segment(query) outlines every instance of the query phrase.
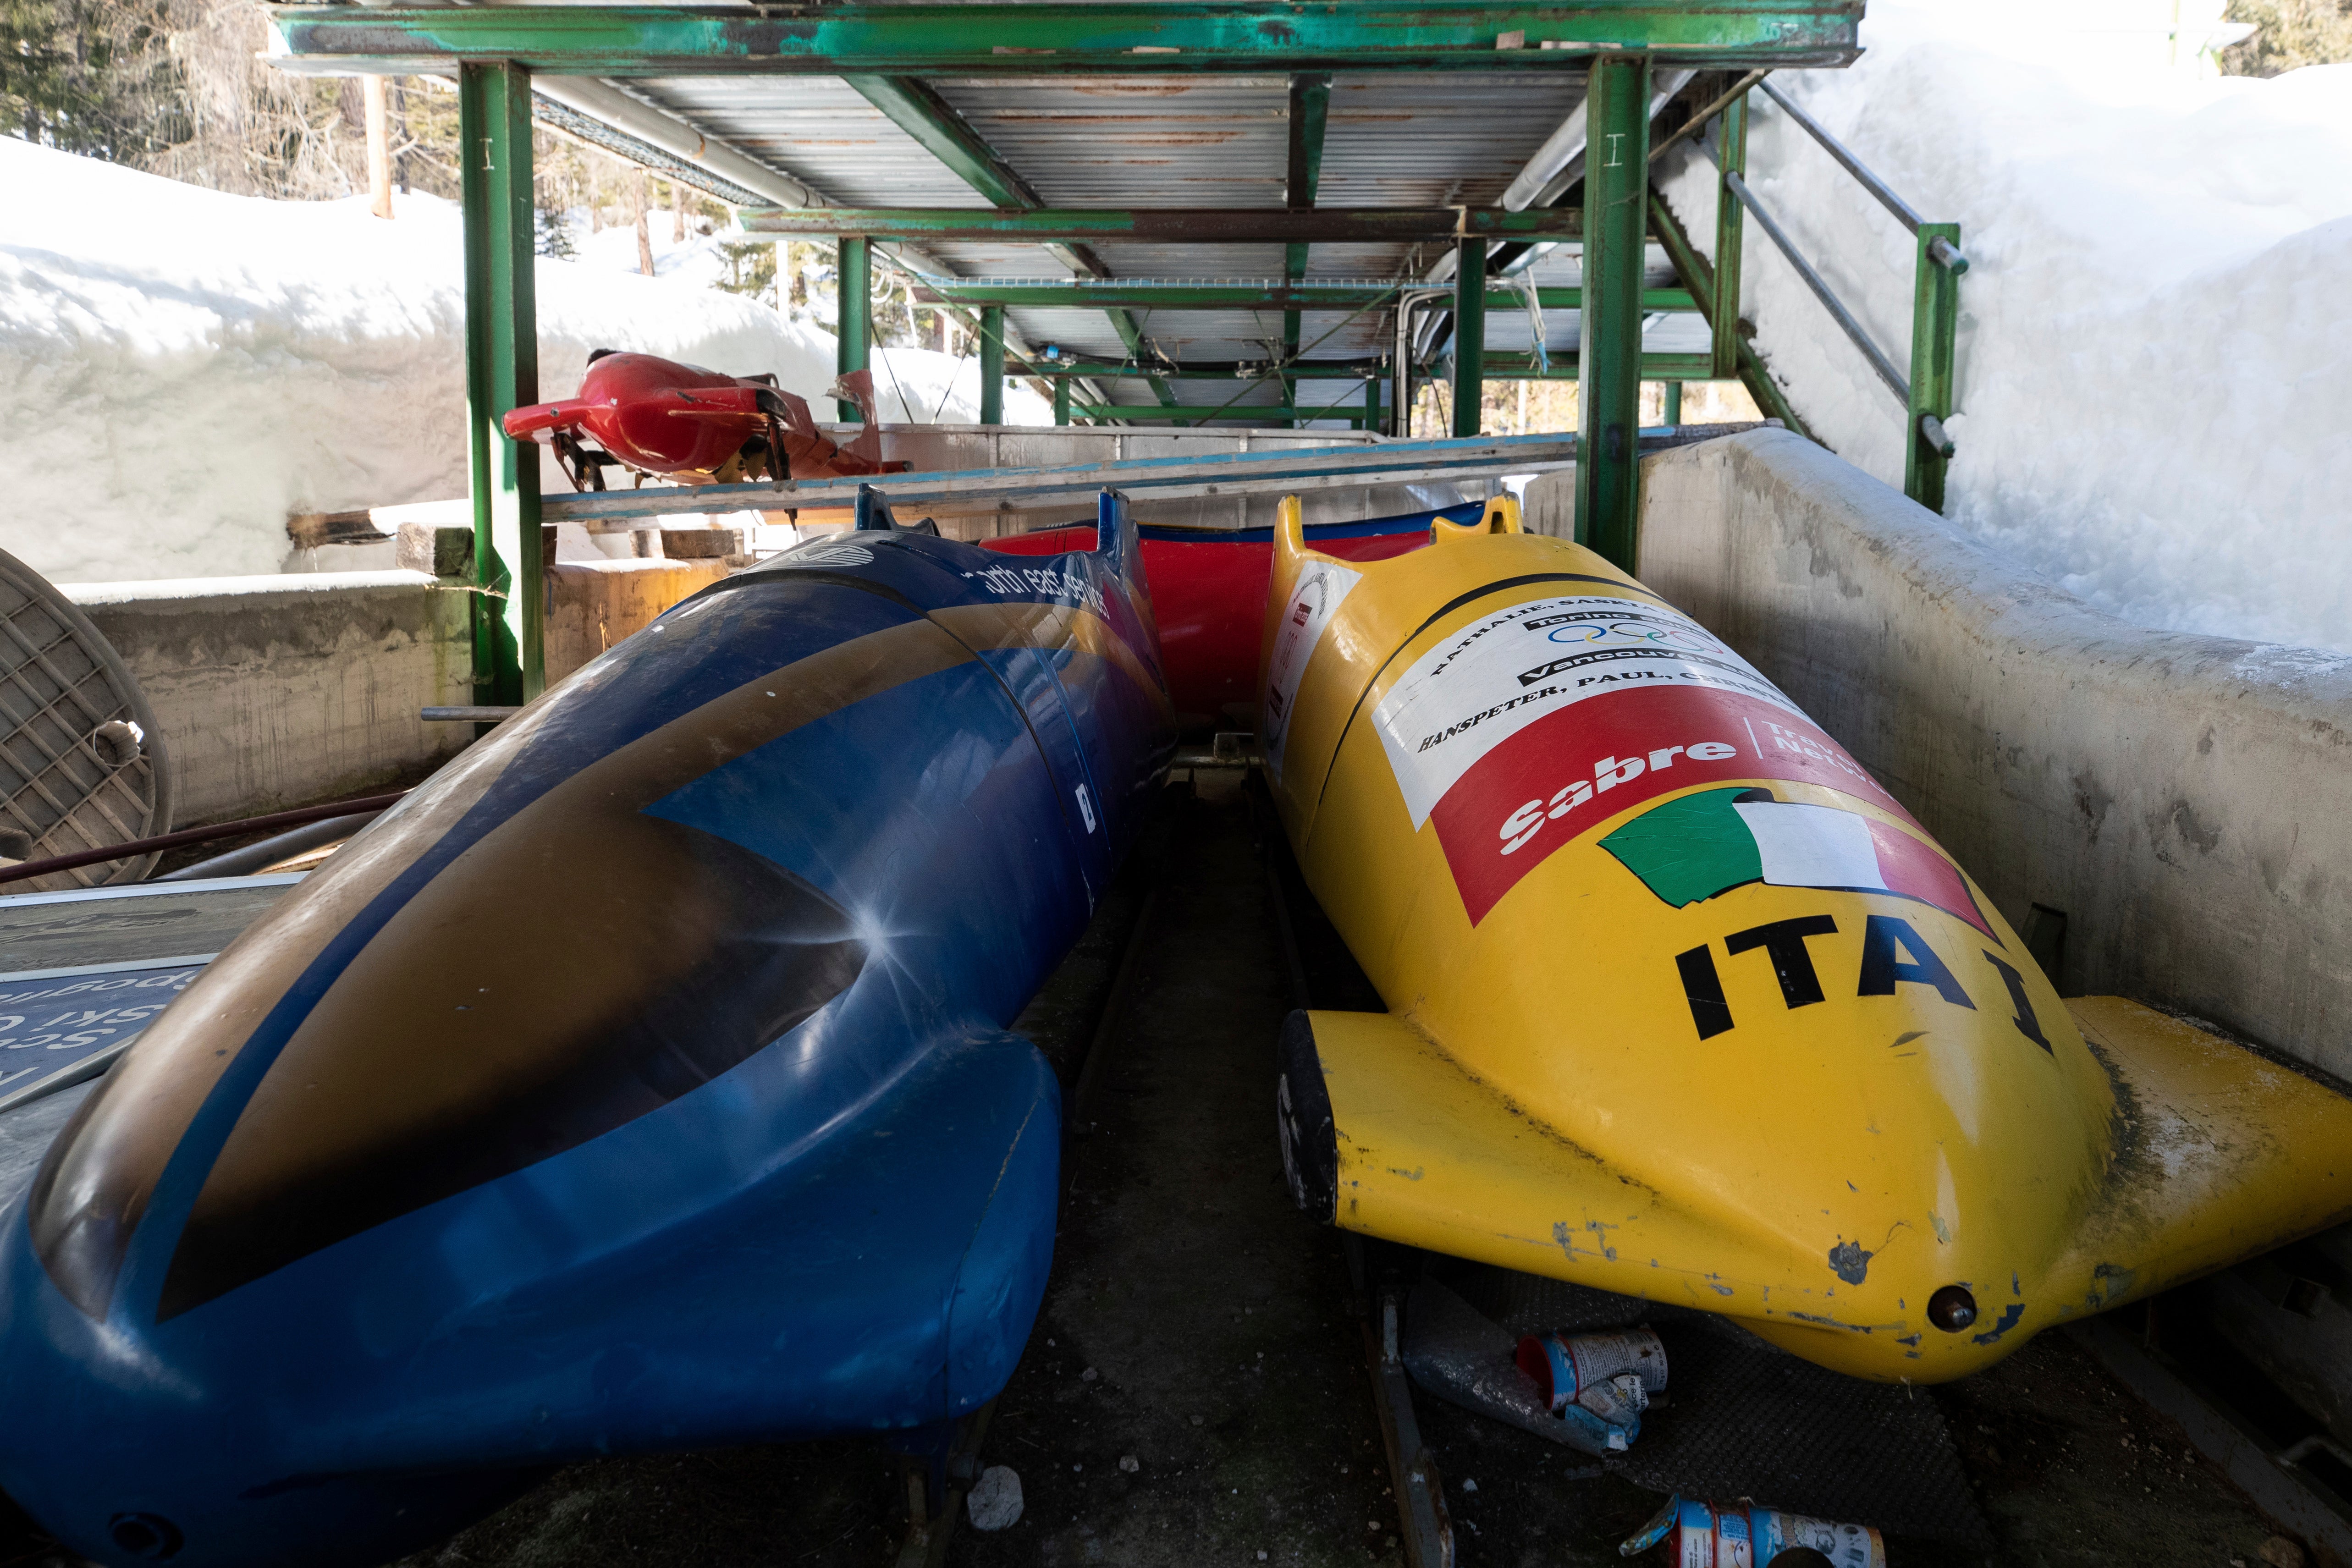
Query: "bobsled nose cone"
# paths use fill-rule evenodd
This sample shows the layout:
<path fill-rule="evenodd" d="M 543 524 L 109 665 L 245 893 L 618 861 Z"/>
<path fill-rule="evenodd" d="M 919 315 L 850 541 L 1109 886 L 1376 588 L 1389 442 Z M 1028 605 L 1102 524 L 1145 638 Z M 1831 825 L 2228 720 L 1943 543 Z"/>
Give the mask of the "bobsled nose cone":
<path fill-rule="evenodd" d="M 423 873 L 341 899 L 332 883 L 301 890 L 191 985 L 60 1134 L 0 1250 L 0 1486 L 75 1548 L 103 1562 L 268 1561 L 247 1549 L 282 1529 L 291 1561 L 314 1562 L 339 1528 L 328 1499 L 372 1531 L 348 1560 L 375 1562 L 409 1521 L 461 1519 L 508 1481 L 341 1487 L 333 1455 L 375 1443 L 405 1398 L 383 1350 L 531 1272 L 531 1259 L 470 1254 L 466 1206 L 448 1203 L 630 1124 L 718 1078 L 824 1008 L 860 975 L 867 951 L 848 914 L 803 880 L 726 840 L 637 810 L 577 810 L 556 791 L 514 815 Z M 684 1201 L 641 1171 L 642 1209 L 625 1223 L 658 1226 Z M 573 1214 L 549 1242 L 585 1245 Z M 205 1541 L 236 1541 L 241 1556 L 207 1556 Z"/>
<path fill-rule="evenodd" d="M 847 915 L 806 883 L 734 844 L 676 823 L 635 813 L 599 834 L 599 863 L 588 876 L 532 870 L 531 840 L 428 883 L 328 988 L 257 1085 L 195 1197 L 161 1292 L 159 1317 L 184 1311 L 331 1243 L 562 1152 L 646 1114 L 728 1071 L 814 1013 L 855 979 L 866 954 Z M 488 952 L 476 932 L 529 927 L 532 934 Z M 570 896 L 575 915 L 551 920 Z"/>

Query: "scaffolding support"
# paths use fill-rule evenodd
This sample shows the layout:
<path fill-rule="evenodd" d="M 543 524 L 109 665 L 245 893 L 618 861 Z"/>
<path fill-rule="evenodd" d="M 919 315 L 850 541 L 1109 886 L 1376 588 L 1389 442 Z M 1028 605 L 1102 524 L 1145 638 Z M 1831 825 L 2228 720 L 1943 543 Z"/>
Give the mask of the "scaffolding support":
<path fill-rule="evenodd" d="M 1004 311 L 1002 306 L 991 306 L 982 308 L 979 352 L 981 385 L 979 419 L 982 424 L 994 425 L 1003 423 L 1004 349 Z"/>
<path fill-rule="evenodd" d="M 1745 209 L 1730 187 L 1733 177 L 1744 178 L 1748 99 L 1744 93 L 1726 106 L 1719 119 L 1721 145 L 1717 158 L 1718 176 L 1713 300 L 1708 313 L 1712 328 L 1712 351 L 1715 375 L 1720 380 L 1738 375 L 1740 339 L 1738 332 Z"/>
<path fill-rule="evenodd" d="M 466 270 L 467 424 L 475 570 L 472 622 L 474 703 L 484 706 L 516 706 L 537 696 L 545 685 L 542 582 L 544 569 L 537 445 L 507 440 L 501 423 L 508 411 L 540 402 L 535 309 L 531 91 L 528 71 L 512 64 L 465 64 L 459 68 L 461 194 Z"/>
<path fill-rule="evenodd" d="M 1942 256 L 1958 254 L 1960 232 L 1957 223 L 1921 223 L 1916 232 L 1916 287 L 1907 413 L 1909 425 L 1904 492 L 1916 502 L 1940 514 L 1943 508 L 1947 471 L 1953 449 L 1941 423 L 1953 411 L 1957 329 L 1958 310 L 1958 273 Z"/>
<path fill-rule="evenodd" d="M 1648 57 L 1612 55 L 1594 59 L 1588 87 L 1588 156 L 1585 178 L 1584 308 L 1581 313 L 1579 458 L 1576 473 L 1575 537 L 1622 570 L 1634 571 L 1638 519 L 1638 436 L 1643 321 L 1641 300 L 1646 243 L 1647 149 L 1651 70 Z"/>
<path fill-rule="evenodd" d="M 1484 238 L 1465 238 L 1456 243 L 1454 349 L 1454 371 L 1453 388 L 1453 434 L 1459 438 L 1480 434 L 1483 399 L 1485 318 L 1486 304 L 1486 276 L 1487 243 Z"/>
<path fill-rule="evenodd" d="M 844 375 L 868 369 L 871 314 L 870 239 L 863 236 L 845 236 L 838 241 L 836 284 L 837 313 L 836 371 Z M 855 423 L 864 418 L 855 403 L 837 399 L 838 417 L 843 423 Z"/>

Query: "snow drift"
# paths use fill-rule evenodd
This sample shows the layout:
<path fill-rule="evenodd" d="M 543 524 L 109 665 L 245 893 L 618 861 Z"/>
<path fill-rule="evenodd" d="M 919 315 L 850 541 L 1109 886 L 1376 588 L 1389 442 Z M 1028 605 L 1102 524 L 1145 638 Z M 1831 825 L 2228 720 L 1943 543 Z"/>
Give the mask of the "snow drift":
<path fill-rule="evenodd" d="M 362 200 L 309 204 L 231 196 L 0 137 L 0 432 L 10 481 L 0 499 L 0 546 L 58 581 L 89 581 L 276 572 L 288 559 L 288 514 L 455 497 L 465 493 L 462 246 L 456 207 L 424 196 L 400 197 L 394 222 L 373 219 Z M 702 287 L 695 267 L 649 278 L 611 266 L 542 260 L 536 271 L 542 397 L 570 395 L 594 347 L 643 350 L 742 374 L 769 371 L 815 403 L 834 377 L 834 338 L 752 300 Z M 976 420 L 978 366 L 924 350 L 893 348 L 875 371 L 886 421 Z M 1023 388 L 1007 388 L 1008 420 L 1050 423 L 1050 405 Z M 656 242 L 667 240 L 669 218 L 656 215 Z"/>
<path fill-rule="evenodd" d="M 1962 281 L 1954 460 L 1945 510 L 1957 525 L 2103 608 L 2155 627 L 2352 650 L 2352 489 L 2342 475 L 2352 371 L 2352 66 L 2310 68 L 2272 79 L 2201 79 L 2166 66 L 2125 5 L 1936 5 L 1874 0 L 1863 33 L 1869 52 L 1850 71 L 1785 73 L 1778 82 L 1927 218 L 1959 221 L 1972 267 Z M 1750 132 L 1750 184 L 1899 367 L 1908 365 L 1914 239 L 1778 108 L 1757 94 Z M 1743 311 L 1798 412 L 1838 454 L 1891 484 L 1903 476 L 1903 411 L 1752 221 L 1746 247 Z M 1715 171 L 1701 156 L 1677 151 L 1660 162 L 1669 201 L 1703 247 L 1713 245 Z"/>

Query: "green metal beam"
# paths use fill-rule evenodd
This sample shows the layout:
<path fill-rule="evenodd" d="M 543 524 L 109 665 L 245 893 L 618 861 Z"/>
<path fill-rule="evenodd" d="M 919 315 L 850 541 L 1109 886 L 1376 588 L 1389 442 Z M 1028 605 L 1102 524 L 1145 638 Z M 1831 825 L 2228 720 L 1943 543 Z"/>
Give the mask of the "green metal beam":
<path fill-rule="evenodd" d="M 1343 311 L 1374 306 L 1415 283 L 1321 281 L 1300 284 L 1197 284 L 1118 280 L 1029 283 L 1024 281 L 926 279 L 918 291 L 919 301 L 928 295 L 962 304 L 994 304 L 1030 308 L 1126 307 L 1135 308 L 1200 310 L 1290 309 Z M 1639 308 L 1643 311 L 1694 311 L 1699 307 L 1688 289 L 1640 289 Z M 1580 309 L 1583 289 L 1570 286 L 1539 287 L 1538 303 L 1545 309 Z M 1487 308 L 1507 308 L 1523 302 L 1523 296 L 1512 290 L 1489 287 L 1483 296 Z"/>
<path fill-rule="evenodd" d="M 1904 492 L 1931 511 L 1942 512 L 1949 447 L 1938 440 L 1942 421 L 1952 413 L 1958 303 L 1958 272 L 1942 264 L 1931 251 L 1939 240 L 1952 252 L 1959 251 L 1960 229 L 1956 223 L 1921 223 L 1916 234 L 1914 321 L 1909 376 L 1908 435 Z"/>
<path fill-rule="evenodd" d="M 979 356 L 981 385 L 980 401 L 980 423 L 992 425 L 1003 423 L 1004 330 L 1003 307 L 982 308 Z"/>
<path fill-rule="evenodd" d="M 1328 73 L 1297 73 L 1289 79 L 1286 204 L 1295 214 L 1309 214 L 1316 204 L 1328 120 L 1331 78 Z M 1286 246 L 1285 277 L 1294 285 L 1305 277 L 1310 245 L 1301 238 Z M 1282 358 L 1286 364 L 1298 356 L 1301 335 L 1301 314 L 1292 309 L 1284 315 Z M 1295 388 L 1286 378 L 1283 394 L 1286 403 L 1294 400 Z"/>
<path fill-rule="evenodd" d="M 278 65 L 334 74 L 446 72 L 455 60 L 509 61 L 538 71 L 610 78 L 656 78 L 687 74 L 940 77 L 1184 74 L 1202 72 L 1572 70 L 1620 50 L 1648 50 L 1663 64 L 1696 68 L 1848 65 L 1855 57 L 1863 0 L 1585 0 L 1580 4 L 1492 3 L 1488 0 L 1351 0 L 1346 5 L 1285 0 L 1045 0 L 1024 4 L 892 4 L 883 0 L 748 9 L 540 5 L 394 8 L 310 6 L 274 10 Z"/>
<path fill-rule="evenodd" d="M 1588 76 L 1583 281 L 1591 303 L 1581 311 L 1579 459 L 1576 473 L 1575 537 L 1622 570 L 1637 571 L 1639 419 L 1651 64 L 1643 56 L 1596 58 Z"/>
<path fill-rule="evenodd" d="M 868 368 L 871 323 L 870 241 L 848 236 L 838 241 L 836 281 L 836 371 L 844 375 Z M 838 417 L 842 423 L 855 423 L 862 417 L 855 403 L 837 400 Z"/>
<path fill-rule="evenodd" d="M 1581 210 L 1558 207 L 1514 212 L 1497 208 L 1240 209 L 1145 209 L 752 207 L 740 211 L 739 226 L 755 238 L 824 238 L 850 235 L 917 241 L 1012 240 L 1041 243 L 1134 240 L 1156 243 L 1428 243 L 1474 235 L 1493 238 L 1574 238 L 1581 232 Z"/>
<path fill-rule="evenodd" d="M 1126 308 L 1108 308 L 1106 313 L 1133 361 L 1149 369 L 1145 362 L 1152 357 L 1142 335 L 1140 325 Z M 1178 401 L 1163 378 L 1152 374 L 1150 382 L 1162 406 L 1174 406 Z M 1113 285 L 1073 285 L 1074 287 L 1117 287 Z"/>
<path fill-rule="evenodd" d="M 537 696 L 545 685 L 542 580 L 544 566 L 537 444 L 507 439 L 500 422 L 509 411 L 540 402 L 535 306 L 531 91 L 527 71 L 511 66 L 466 64 L 458 73 L 463 232 L 465 247 L 467 416 L 476 591 L 472 598 L 473 700 L 482 706 L 517 706 Z"/>
<path fill-rule="evenodd" d="M 1068 426 L 1071 421 L 1072 412 L 1071 393 L 1072 382 L 1071 378 L 1055 377 L 1052 382 L 1055 421 L 1055 426 Z"/>
<path fill-rule="evenodd" d="M 984 141 L 958 111 L 927 83 L 909 77 L 851 74 L 843 79 L 985 199 L 1001 208 L 1042 208 L 1043 198 Z M 832 234 L 862 234 L 871 237 L 887 237 L 872 230 L 835 228 Z"/>
<path fill-rule="evenodd" d="M 1454 371 L 1452 399 L 1453 434 L 1455 437 L 1475 437 L 1480 434 L 1483 397 L 1486 308 L 1489 301 L 1486 284 L 1487 241 L 1468 237 L 1455 242 Z"/>
<path fill-rule="evenodd" d="M 1744 176 L 1748 101 L 1744 93 L 1726 107 L 1719 119 L 1721 141 L 1719 155 L 1714 281 L 1709 316 L 1712 328 L 1713 361 L 1716 374 L 1727 377 L 1737 372 L 1740 340 L 1738 334 L 1744 244 L 1745 206 L 1736 197 L 1727 182 L 1734 175 Z"/>
<path fill-rule="evenodd" d="M 1091 361 L 1037 361 L 1032 369 L 1035 376 L 1058 384 L 1079 379 L 1122 379 L 1163 378 L 1171 381 L 1242 382 L 1286 377 L 1298 381 L 1385 381 L 1388 371 L 1381 364 L 1307 360 L 1278 370 L 1272 366 L 1254 367 L 1252 373 L 1237 374 L 1230 365 L 1153 367 Z M 1551 354 L 1549 371 L 1540 368 L 1530 354 L 1487 352 L 1484 357 L 1484 380 L 1493 382 L 1578 379 L 1578 357 L 1574 352 Z M 1643 381 L 1678 382 L 1711 381 L 1709 356 L 1705 354 L 1643 354 L 1641 363 Z"/>
<path fill-rule="evenodd" d="M 911 77 L 852 75 L 845 79 L 978 193 L 1002 209 L 1043 210 L 1043 197 L 929 84 Z M 1075 273 L 1096 279 L 1108 279 L 1111 269 L 1079 237 L 1032 235 Z M 1140 343 L 1139 328 L 1123 310 L 1108 311 L 1112 325 L 1131 348 Z M 834 227 L 830 233 L 873 235 L 872 229 Z M 784 210 L 771 209 L 772 221 L 785 222 Z M 1161 402 L 1173 402 L 1173 394 L 1161 388 Z M 922 237 L 947 237 L 934 230 Z"/>
<path fill-rule="evenodd" d="M 1652 233 L 1660 240 L 1682 281 L 1703 305 L 1702 314 L 1706 316 L 1705 303 L 1717 298 L 1716 277 L 1706 258 L 1697 253 L 1683 225 L 1654 187 L 1649 197 Z M 1785 427 L 1807 439 L 1818 440 L 1790 405 L 1749 341 L 1738 338 L 1738 375 L 1763 413 L 1781 421 Z"/>

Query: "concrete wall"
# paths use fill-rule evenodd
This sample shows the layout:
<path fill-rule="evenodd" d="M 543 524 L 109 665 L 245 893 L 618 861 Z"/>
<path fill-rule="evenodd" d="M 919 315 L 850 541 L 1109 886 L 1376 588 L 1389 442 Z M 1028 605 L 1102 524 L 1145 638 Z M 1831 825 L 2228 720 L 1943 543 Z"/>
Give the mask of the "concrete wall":
<path fill-rule="evenodd" d="M 2102 613 L 1960 536 L 1934 515 L 1796 435 L 1764 430 L 1645 459 L 1639 571 L 1645 582 L 1726 638 L 1870 768 L 1981 883 L 2021 929 L 2032 904 L 2067 915 L 2057 984 L 2063 994 L 2116 993 L 2188 1009 L 2341 1075 L 2352 1076 L 2352 658 L 2302 649 L 2144 630 Z M 1531 486 L 1529 513 L 1557 521 L 1567 514 L 1568 476 L 1545 476 Z"/>
<path fill-rule="evenodd" d="M 653 559 L 558 563 L 548 571 L 544 643 L 547 679 L 551 685 L 653 620 L 666 609 L 728 575 L 724 559 L 672 560 Z"/>
<path fill-rule="evenodd" d="M 162 726 L 177 778 L 176 825 L 213 821 L 395 787 L 421 777 L 471 740 L 471 726 L 421 721 L 422 706 L 471 703 L 471 632 L 467 584 L 420 571 L 379 570 L 70 585 L 61 590 L 90 616 L 139 680 Z M 547 661 L 552 684 L 679 601 L 726 573 L 723 560 L 562 563 L 547 574 Z"/>
<path fill-rule="evenodd" d="M 158 716 L 177 779 L 176 823 L 185 825 L 359 793 L 406 778 L 455 751 L 469 737 L 460 727 L 421 723 L 420 706 L 471 700 L 467 599 L 422 572 L 371 571 L 69 585 L 62 591 L 87 612 L 131 669 Z"/>

